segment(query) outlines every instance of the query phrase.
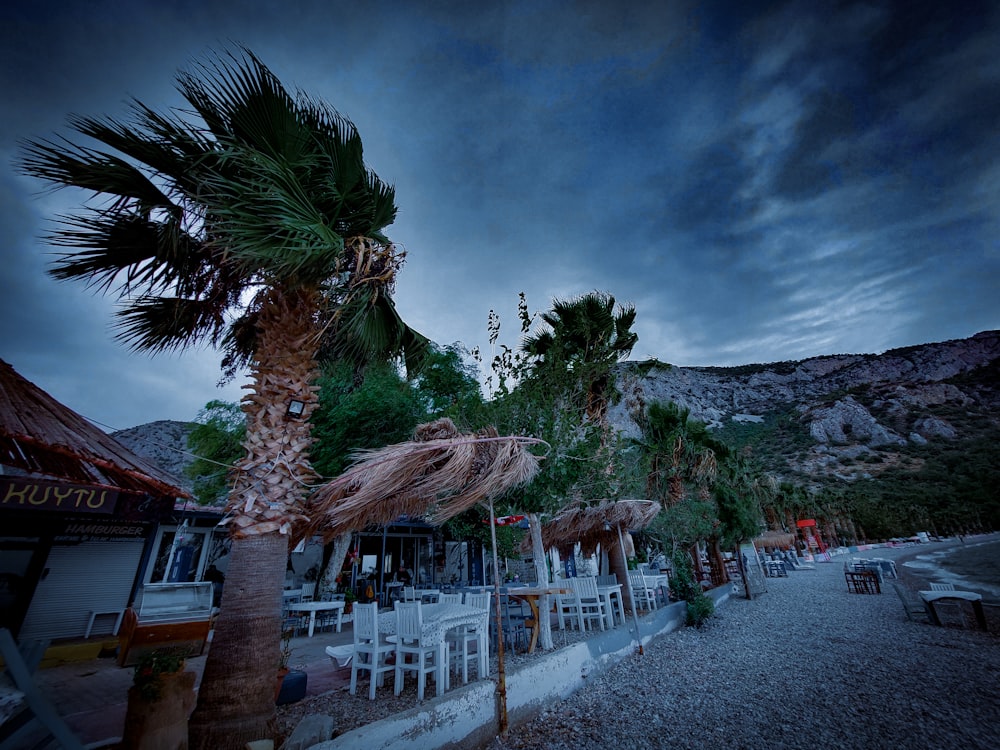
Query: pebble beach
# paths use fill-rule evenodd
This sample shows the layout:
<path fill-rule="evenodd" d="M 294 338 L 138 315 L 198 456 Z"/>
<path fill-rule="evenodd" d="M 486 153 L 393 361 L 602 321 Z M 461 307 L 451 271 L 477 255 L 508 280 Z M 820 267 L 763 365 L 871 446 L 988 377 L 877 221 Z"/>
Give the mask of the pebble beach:
<path fill-rule="evenodd" d="M 766 579 L 768 591 L 751 601 L 736 596 L 727 601 L 701 630 L 685 628 L 654 640 L 645 650 L 599 676 L 567 700 L 553 704 L 535 720 L 495 740 L 491 750 L 590 750 L 656 748 L 836 748 L 864 750 L 895 747 L 936 749 L 946 747 L 995 749 L 1000 716 L 1000 639 L 996 634 L 906 620 L 900 599 L 890 585 L 879 595 L 848 594 L 844 583 L 842 558 L 816 564 L 816 570 L 792 572 L 787 578 Z M 918 553 L 920 548 L 877 549 L 856 555 L 895 559 L 909 585 L 925 580 L 900 563 Z"/>

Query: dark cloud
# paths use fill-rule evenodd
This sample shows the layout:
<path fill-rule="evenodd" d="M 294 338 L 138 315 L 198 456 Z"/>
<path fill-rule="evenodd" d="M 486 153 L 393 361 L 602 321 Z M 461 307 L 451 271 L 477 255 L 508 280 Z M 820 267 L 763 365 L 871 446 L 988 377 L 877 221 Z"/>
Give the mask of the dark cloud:
<path fill-rule="evenodd" d="M 13 7 L 0 30 L 0 60 L 7 107 L 0 134 L 0 227 L 6 269 L 0 285 L 0 356 L 72 407 L 119 427 L 160 418 L 189 419 L 215 392 L 219 357 L 207 350 L 166 358 L 135 357 L 112 338 L 113 302 L 45 276 L 46 248 L 37 241 L 47 221 L 79 199 L 66 193 L 36 197 L 37 186 L 9 171 L 19 140 L 60 130 L 68 113 L 121 114 L 130 94 L 160 109 L 177 103 L 174 73 L 226 44 L 246 43 L 287 83 L 333 104 L 359 126 L 369 163 L 398 190 L 399 216 L 389 235 L 409 252 L 396 292 L 403 317 L 436 340 L 484 346 L 489 309 L 503 316 L 502 341 L 517 344 L 516 295 L 523 290 L 533 312 L 557 299 L 601 288 L 638 307 L 636 355 L 685 364 L 718 365 L 799 358 L 834 352 L 863 352 L 968 335 L 999 324 L 996 279 L 1000 277 L 998 136 L 1000 23 L 993 3 L 889 2 L 614 3 L 597 0 L 540 4 L 526 0 L 479 3 L 301 2 L 283 6 L 258 0 L 167 3 L 105 1 Z"/>

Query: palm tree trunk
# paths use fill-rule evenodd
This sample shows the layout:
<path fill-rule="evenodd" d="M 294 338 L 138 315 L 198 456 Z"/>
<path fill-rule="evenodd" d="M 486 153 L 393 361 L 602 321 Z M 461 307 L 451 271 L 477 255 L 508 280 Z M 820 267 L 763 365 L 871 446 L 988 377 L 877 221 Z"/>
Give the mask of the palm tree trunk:
<path fill-rule="evenodd" d="M 247 742 L 275 736 L 274 687 L 278 664 L 281 633 L 281 594 L 288 551 L 288 538 L 284 535 L 272 533 L 234 539 L 220 614 L 215 623 L 213 637 L 198 694 L 197 706 L 189 721 L 190 748 L 204 750 L 219 748 L 244 748 Z"/>
<path fill-rule="evenodd" d="M 220 611 L 194 711 L 188 724 L 191 750 L 242 750 L 248 741 L 274 738 L 275 725 L 274 688 L 281 634 L 281 595 L 289 547 L 297 523 L 305 519 L 302 501 L 307 487 L 316 480 L 307 455 L 311 441 L 308 417 L 318 399 L 313 382 L 318 372 L 315 357 L 318 339 L 313 315 L 318 305 L 318 294 L 310 291 L 287 293 L 275 288 L 260 312 L 258 346 L 253 367 L 254 388 L 241 402 L 247 417 L 246 457 L 239 464 L 227 507 L 231 519 L 232 557 Z M 289 419 L 285 413 L 291 398 L 305 402 L 302 419 Z"/>

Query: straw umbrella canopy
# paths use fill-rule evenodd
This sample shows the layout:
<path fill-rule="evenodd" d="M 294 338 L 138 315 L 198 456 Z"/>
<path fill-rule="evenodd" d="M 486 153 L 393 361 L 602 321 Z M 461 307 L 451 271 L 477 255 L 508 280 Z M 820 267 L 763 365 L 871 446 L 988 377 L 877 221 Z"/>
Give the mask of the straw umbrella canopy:
<path fill-rule="evenodd" d="M 446 418 L 417 427 L 413 441 L 356 454 L 354 464 L 344 473 L 316 490 L 309 499 L 311 521 L 303 531 L 307 535 L 319 532 L 327 540 L 339 534 L 391 522 L 402 516 L 425 517 L 428 522 L 438 525 L 479 503 L 491 500 L 532 479 L 537 474 L 539 458 L 526 450 L 530 444 L 545 444 L 542 440 L 520 436 L 499 436 L 495 428 L 490 427 L 473 434 L 461 434 L 451 420 Z"/>
<path fill-rule="evenodd" d="M 497 562 L 493 499 L 530 480 L 537 474 L 539 458 L 526 450 L 530 444 L 546 444 L 542 440 L 519 436 L 500 436 L 492 426 L 469 436 L 460 433 L 449 418 L 418 426 L 413 441 L 357 454 L 355 464 L 343 474 L 319 489 L 310 497 L 311 521 L 304 533 L 322 533 L 325 539 L 372 525 L 388 524 L 403 515 L 420 516 L 437 525 L 485 500 L 489 506 L 494 566 Z M 498 695 L 501 733 L 506 732 L 507 720 L 504 663 L 501 637 L 498 644 Z M 499 633 L 501 622 L 498 579 L 495 615 Z"/>
<path fill-rule="evenodd" d="M 660 502 L 635 499 L 624 499 L 619 501 L 603 500 L 596 505 L 568 507 L 556 514 L 542 529 L 543 544 L 548 548 L 566 546 L 579 541 L 583 552 L 593 552 L 600 544 L 606 549 L 613 548 L 616 541 L 625 557 L 627 534 L 623 535 L 622 530 L 641 529 L 649 525 L 661 510 Z M 639 630 L 639 622 L 630 578 L 625 576 L 634 619 L 639 653 L 643 653 L 642 639 Z"/>
<path fill-rule="evenodd" d="M 618 540 L 616 528 L 627 530 L 646 528 L 661 510 L 661 505 L 655 501 L 632 499 L 624 499 L 619 501 L 603 500 L 596 505 L 567 507 L 560 511 L 542 527 L 542 540 L 546 548 L 564 548 L 579 542 L 585 555 L 594 552 L 599 545 L 606 549 Z"/>
<path fill-rule="evenodd" d="M 772 547 L 787 548 L 793 545 L 795 540 L 795 535 L 791 533 L 777 530 L 769 530 L 753 540 L 755 546 L 762 547 Z"/>

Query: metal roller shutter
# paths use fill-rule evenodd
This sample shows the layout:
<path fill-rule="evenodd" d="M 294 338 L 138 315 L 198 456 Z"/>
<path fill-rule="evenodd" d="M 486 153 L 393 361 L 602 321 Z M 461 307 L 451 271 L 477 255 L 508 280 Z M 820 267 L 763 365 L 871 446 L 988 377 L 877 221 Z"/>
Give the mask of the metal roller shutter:
<path fill-rule="evenodd" d="M 90 635 L 111 635 L 118 615 L 126 606 L 143 550 L 143 540 L 117 540 L 87 541 L 77 545 L 53 548 L 46 563 L 47 575 L 39 582 L 20 633 L 20 639 L 55 639 L 84 637 L 92 611 L 97 614 Z"/>

